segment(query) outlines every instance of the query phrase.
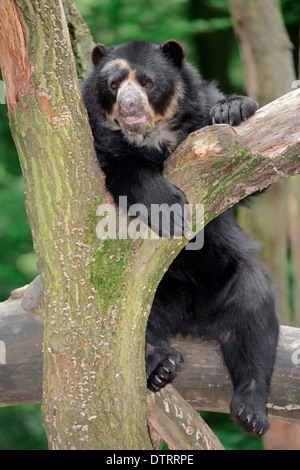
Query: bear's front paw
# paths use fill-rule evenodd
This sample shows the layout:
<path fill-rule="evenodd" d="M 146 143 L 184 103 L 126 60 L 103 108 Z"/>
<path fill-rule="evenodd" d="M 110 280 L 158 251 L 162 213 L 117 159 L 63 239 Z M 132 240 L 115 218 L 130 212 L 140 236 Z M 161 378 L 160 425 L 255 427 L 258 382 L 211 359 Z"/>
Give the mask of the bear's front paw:
<path fill-rule="evenodd" d="M 266 412 L 266 408 L 265 404 L 261 404 L 259 398 L 254 394 L 249 394 L 235 393 L 232 399 L 230 406 L 230 411 L 233 418 L 236 423 L 242 427 L 245 432 L 257 434 L 262 435 L 269 429 L 270 423 L 267 417 Z"/>
<path fill-rule="evenodd" d="M 236 126 L 250 117 L 256 112 L 259 107 L 257 102 L 253 99 L 248 97 L 238 96 L 233 96 L 225 99 L 221 101 L 215 106 L 211 109 L 210 114 L 211 120 L 213 124 L 229 124 L 233 126 Z"/>
<path fill-rule="evenodd" d="M 165 385 L 173 380 L 180 365 L 183 361 L 182 355 L 176 351 L 170 348 L 170 352 L 162 358 L 160 362 L 151 372 L 148 376 L 147 381 L 147 386 L 151 391 L 156 392 L 165 386 Z"/>
<path fill-rule="evenodd" d="M 191 219 L 191 215 L 186 197 L 182 191 L 174 185 L 168 182 L 167 181 L 165 187 L 160 189 L 161 200 L 155 204 L 151 204 L 151 209 L 149 212 L 149 219 L 148 223 L 152 230 L 164 238 L 168 238 L 175 236 L 180 238 L 190 227 Z"/>

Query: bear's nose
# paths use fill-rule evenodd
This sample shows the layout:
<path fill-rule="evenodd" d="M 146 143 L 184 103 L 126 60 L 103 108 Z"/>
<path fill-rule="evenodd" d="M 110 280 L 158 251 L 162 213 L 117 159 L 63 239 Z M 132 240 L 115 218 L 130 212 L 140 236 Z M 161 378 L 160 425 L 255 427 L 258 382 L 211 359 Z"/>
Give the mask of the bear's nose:
<path fill-rule="evenodd" d="M 122 111 L 126 113 L 127 114 L 131 114 L 135 112 L 138 107 L 139 103 L 138 99 L 135 96 L 131 95 L 127 95 L 120 98 L 120 99 L 119 103 Z"/>

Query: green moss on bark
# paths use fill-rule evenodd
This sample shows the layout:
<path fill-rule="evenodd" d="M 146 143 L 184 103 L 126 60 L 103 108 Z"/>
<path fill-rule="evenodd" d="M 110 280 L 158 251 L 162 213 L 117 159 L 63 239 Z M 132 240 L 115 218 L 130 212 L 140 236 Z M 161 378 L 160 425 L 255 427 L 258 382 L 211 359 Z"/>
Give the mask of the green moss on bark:
<path fill-rule="evenodd" d="M 120 299 L 129 273 L 125 271 L 128 267 L 132 252 L 132 240 L 113 240 L 107 239 L 101 241 L 101 245 L 93 253 L 94 261 L 91 267 L 91 282 L 92 284 L 99 294 L 99 305 L 104 312 L 108 311 L 109 306 L 114 304 Z"/>

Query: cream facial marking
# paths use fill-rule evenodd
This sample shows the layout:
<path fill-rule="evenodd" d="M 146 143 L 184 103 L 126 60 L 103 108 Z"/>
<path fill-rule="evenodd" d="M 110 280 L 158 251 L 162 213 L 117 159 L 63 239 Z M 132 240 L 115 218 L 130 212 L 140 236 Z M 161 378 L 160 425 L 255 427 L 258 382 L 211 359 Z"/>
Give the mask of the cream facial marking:
<path fill-rule="evenodd" d="M 131 70 L 130 66 L 127 60 L 123 59 L 116 59 L 109 62 L 103 67 L 102 72 L 106 72 L 116 67 L 119 67 L 120 69 L 124 68 L 130 70 Z"/>

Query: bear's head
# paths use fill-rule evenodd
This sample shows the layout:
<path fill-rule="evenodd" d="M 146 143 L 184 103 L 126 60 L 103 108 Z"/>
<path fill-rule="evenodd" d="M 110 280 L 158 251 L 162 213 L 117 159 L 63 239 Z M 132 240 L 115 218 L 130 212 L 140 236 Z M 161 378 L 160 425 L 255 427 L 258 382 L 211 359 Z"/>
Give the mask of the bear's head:
<path fill-rule="evenodd" d="M 170 40 L 161 45 L 157 45 L 141 41 L 135 41 L 122 45 L 109 48 L 101 44 L 96 45 L 92 52 L 92 60 L 95 67 L 95 92 L 99 106 L 106 117 L 111 128 L 116 129 L 121 129 L 125 134 L 133 136 L 144 135 L 163 126 L 174 118 L 178 112 L 183 95 L 183 87 L 181 77 L 181 68 L 185 53 L 183 46 L 175 40 Z"/>

